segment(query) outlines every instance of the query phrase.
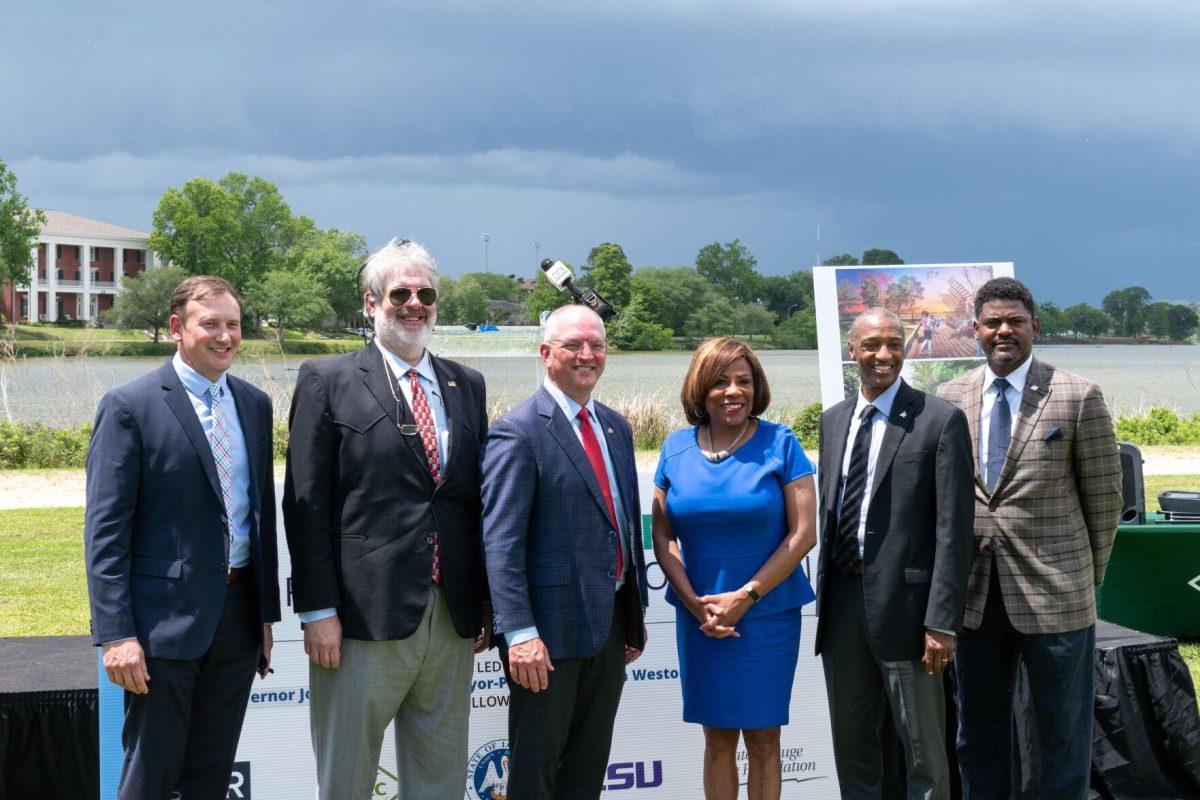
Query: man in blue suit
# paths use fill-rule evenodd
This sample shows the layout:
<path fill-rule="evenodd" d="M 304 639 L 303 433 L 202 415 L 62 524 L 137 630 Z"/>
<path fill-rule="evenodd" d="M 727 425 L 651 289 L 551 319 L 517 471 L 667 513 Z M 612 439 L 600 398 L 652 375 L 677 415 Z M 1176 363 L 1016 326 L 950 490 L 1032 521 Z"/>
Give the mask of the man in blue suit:
<path fill-rule="evenodd" d="M 182 800 L 225 798 L 254 672 L 267 673 L 272 642 L 270 623 L 280 618 L 276 555 L 271 404 L 266 394 L 227 373 L 241 339 L 241 301 L 231 285 L 218 277 L 196 276 L 183 281 L 171 298 L 170 334 L 179 347 L 172 360 L 150 374 L 106 394 L 99 404 L 87 458 L 85 544 L 93 643 L 103 648 L 103 663 L 110 681 L 125 689 L 124 760 L 118 793 L 121 800 L 167 800 L 175 791 Z"/>
<path fill-rule="evenodd" d="M 631 428 L 623 416 L 590 398 L 604 368 L 607 347 L 602 319 L 585 306 L 559 308 L 546 320 L 540 352 L 547 374 L 542 389 L 490 426 L 482 452 L 483 547 L 502 659 L 510 684 L 508 796 L 525 800 L 598 797 L 606 770 L 614 722 L 624 680 L 624 666 L 640 655 L 647 639 L 643 619 L 647 602 L 638 492 Z"/>

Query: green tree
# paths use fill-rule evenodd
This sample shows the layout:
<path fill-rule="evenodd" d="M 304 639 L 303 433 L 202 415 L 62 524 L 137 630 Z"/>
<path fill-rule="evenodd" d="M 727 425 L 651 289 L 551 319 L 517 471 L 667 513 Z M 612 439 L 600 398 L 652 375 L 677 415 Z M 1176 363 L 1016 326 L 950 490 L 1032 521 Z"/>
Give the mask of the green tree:
<path fill-rule="evenodd" d="M 29 277 L 30 263 L 31 251 L 46 220 L 41 210 L 28 208 L 28 199 L 17 191 L 17 176 L 9 169 L 4 161 L 0 158 L 0 286 L 7 284 L 11 287 L 26 285 Z M 31 316 L 36 316 L 37 298 L 29 298 Z"/>
<path fill-rule="evenodd" d="M 1063 315 L 1065 325 L 1078 337 L 1094 338 L 1103 335 L 1113 326 L 1113 319 L 1104 311 L 1084 303 L 1078 303 L 1064 310 Z"/>
<path fill-rule="evenodd" d="M 1149 291 L 1139 286 L 1132 286 L 1108 293 L 1101 301 L 1101 307 L 1112 320 L 1117 335 L 1132 337 L 1141 333 L 1144 326 L 1144 314 L 1151 298 Z"/>
<path fill-rule="evenodd" d="M 584 273 L 584 283 L 602 296 L 615 309 L 620 312 L 629 304 L 631 293 L 631 282 L 632 266 L 626 257 L 620 245 L 608 241 L 594 247 L 589 253 Z"/>
<path fill-rule="evenodd" d="M 281 269 L 269 272 L 248 290 L 245 297 L 246 305 L 273 326 L 277 342 L 282 342 L 284 330 L 289 327 L 314 328 L 333 313 L 332 305 L 323 297 L 323 288 L 316 277 L 302 272 L 289 272 Z"/>
<path fill-rule="evenodd" d="M 693 309 L 685 322 L 684 329 L 686 335 L 697 338 L 734 334 L 737 321 L 735 308 L 728 298 L 715 292 L 708 296 L 698 305 L 693 305 Z"/>
<path fill-rule="evenodd" d="M 785 276 L 767 276 L 762 279 L 760 288 L 762 301 L 775 315 L 780 322 L 800 310 L 814 308 L 812 272 L 808 270 L 796 270 Z"/>
<path fill-rule="evenodd" d="M 863 252 L 861 263 L 864 265 L 903 265 L 905 262 L 900 258 L 896 252 L 888 249 L 870 249 Z"/>
<path fill-rule="evenodd" d="M 321 230 L 313 227 L 301 236 L 296 245 L 289 250 L 285 262 L 285 270 L 310 275 L 320 283 L 323 295 L 329 302 L 334 314 L 344 324 L 362 312 L 362 293 L 359 286 L 359 267 L 368 254 L 365 237 L 358 233 L 341 231 L 337 229 Z"/>
<path fill-rule="evenodd" d="M 542 313 L 547 312 L 570 303 L 570 296 L 565 292 L 560 292 L 546 277 L 545 273 L 539 270 L 535 279 L 535 286 L 528 299 L 529 314 L 535 322 L 539 320 Z"/>
<path fill-rule="evenodd" d="M 641 296 L 635 296 L 625 309 L 620 311 L 607 329 L 609 341 L 619 349 L 627 351 L 645 351 L 670 349 L 672 345 L 671 331 L 665 327 L 650 320 Z"/>
<path fill-rule="evenodd" d="M 275 185 L 259 177 L 250 177 L 240 173 L 229 173 L 217 183 L 199 177 L 178 188 L 167 188 L 152 216 L 151 247 L 169 261 L 182 267 L 190 274 L 211 274 L 226 278 L 241 292 L 269 272 L 283 266 L 286 253 L 312 230 L 311 219 L 295 218 Z"/>
<path fill-rule="evenodd" d="M 702 304 L 711 296 L 720 295 L 719 291 L 692 267 L 643 267 L 636 271 L 631 279 L 632 295 L 641 298 L 649 320 L 669 328 L 677 335 L 684 335 L 688 317 L 697 306 Z"/>
<path fill-rule="evenodd" d="M 774 328 L 775 316 L 760 303 L 742 303 L 735 309 L 738 332 L 747 335 L 752 342 L 754 334 L 765 334 Z"/>
<path fill-rule="evenodd" d="M 159 341 L 161 332 L 169 327 L 169 311 L 170 299 L 176 288 L 189 275 L 181 268 L 174 265 L 159 268 L 147 269 L 135 276 L 125 278 L 122 291 L 116 295 L 113 306 L 102 314 L 105 319 L 122 327 L 152 331 L 154 343 Z"/>
<path fill-rule="evenodd" d="M 822 266 L 858 266 L 860 261 L 849 253 L 842 253 L 826 259 L 822 262 Z"/>
<path fill-rule="evenodd" d="M 1037 315 L 1040 321 L 1040 335 L 1054 337 L 1064 335 L 1067 328 L 1064 319 L 1064 312 L 1055 304 L 1051 302 L 1040 303 L 1037 309 Z"/>
<path fill-rule="evenodd" d="M 443 324 L 452 324 L 481 323 L 488 319 L 488 297 L 474 274 L 467 274 L 457 280 L 447 277 L 441 279 L 437 304 L 439 322 Z"/>
<path fill-rule="evenodd" d="M 1183 341 L 1187 339 L 1196 331 L 1198 321 L 1196 313 L 1187 306 L 1166 301 L 1159 301 L 1148 306 L 1145 312 L 1146 329 L 1150 334 L 1159 338 Z"/>
<path fill-rule="evenodd" d="M 881 300 L 879 286 L 873 275 L 868 275 L 864 277 L 859 293 L 863 304 L 868 308 L 874 308 L 881 306 Z"/>
<path fill-rule="evenodd" d="M 888 286 L 885 297 L 886 306 L 899 315 L 914 313 L 916 305 L 924 298 L 924 285 L 912 275 L 902 275 Z"/>
<path fill-rule="evenodd" d="M 696 257 L 696 269 L 699 274 L 707 279 L 714 285 L 725 290 L 734 302 L 748 302 L 758 299 L 761 277 L 756 270 L 757 261 L 740 241 L 736 239 L 724 245 L 713 242 L 701 248 Z"/>
<path fill-rule="evenodd" d="M 516 302 L 520 300 L 520 282 L 512 275 L 504 275 L 497 273 L 471 272 L 463 274 L 460 278 L 470 278 L 477 283 L 488 300 Z"/>
<path fill-rule="evenodd" d="M 1169 311 L 1169 334 L 1171 339 L 1181 341 L 1190 339 L 1200 327 L 1200 317 L 1194 309 L 1182 304 L 1173 304 Z"/>
<path fill-rule="evenodd" d="M 812 309 L 801 309 L 789 318 L 780 323 L 773 332 L 773 344 L 782 349 L 817 349 L 817 337 L 815 316 Z"/>

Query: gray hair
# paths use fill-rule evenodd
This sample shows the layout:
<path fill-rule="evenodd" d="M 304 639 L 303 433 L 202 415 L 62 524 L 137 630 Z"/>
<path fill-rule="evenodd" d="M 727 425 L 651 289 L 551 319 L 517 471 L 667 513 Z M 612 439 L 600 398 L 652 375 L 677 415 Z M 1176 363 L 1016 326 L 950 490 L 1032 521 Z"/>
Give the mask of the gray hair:
<path fill-rule="evenodd" d="M 543 324 L 543 344 L 549 344 L 556 336 L 562 317 L 566 316 L 573 309 L 578 309 L 586 315 L 592 316 L 599 323 L 602 334 L 605 330 L 603 319 L 593 309 L 584 305 L 568 304 L 553 310 Z"/>
<path fill-rule="evenodd" d="M 407 267 L 416 267 L 422 270 L 433 288 L 438 289 L 438 270 L 437 263 L 425 247 L 416 242 L 405 238 L 395 237 L 369 257 L 365 263 L 362 275 L 364 289 L 371 292 L 376 298 L 381 297 L 388 277 L 397 271 Z"/>
<path fill-rule="evenodd" d="M 903 335 L 905 329 L 898 315 L 886 308 L 882 307 L 872 307 L 861 313 L 856 317 L 850 329 L 849 336 L 849 340 L 856 341 L 858 337 L 858 331 L 867 321 L 879 319 L 887 320 L 894 324 Z"/>

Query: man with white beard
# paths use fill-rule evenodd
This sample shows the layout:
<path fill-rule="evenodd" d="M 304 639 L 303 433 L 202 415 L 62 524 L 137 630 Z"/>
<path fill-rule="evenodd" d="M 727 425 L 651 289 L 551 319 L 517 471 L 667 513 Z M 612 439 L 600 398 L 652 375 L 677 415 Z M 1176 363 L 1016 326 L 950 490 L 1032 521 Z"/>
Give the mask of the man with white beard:
<path fill-rule="evenodd" d="M 400 798 L 461 798 L 467 750 L 470 679 L 474 653 L 490 646 L 491 610 L 481 561 L 479 448 L 487 428 L 484 380 L 477 371 L 430 354 L 425 346 L 436 319 L 437 265 L 426 249 L 407 239 L 395 239 L 368 258 L 363 270 L 365 313 L 375 324 L 375 342 L 356 353 L 303 363 L 292 402 L 283 512 L 292 565 L 293 602 L 304 627 L 305 652 L 310 656 L 310 722 L 321 799 L 373 797 L 382 742 L 388 725 L 394 721 Z"/>

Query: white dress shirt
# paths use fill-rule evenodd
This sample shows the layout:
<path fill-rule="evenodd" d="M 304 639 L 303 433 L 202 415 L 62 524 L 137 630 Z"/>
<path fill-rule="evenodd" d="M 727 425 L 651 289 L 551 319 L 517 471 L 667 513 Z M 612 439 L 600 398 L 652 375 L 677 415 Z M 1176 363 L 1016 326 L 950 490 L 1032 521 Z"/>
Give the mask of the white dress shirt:
<path fill-rule="evenodd" d="M 978 459 L 980 474 L 986 484 L 988 477 L 986 473 L 988 463 L 990 426 L 992 415 L 999 393 L 993 382 L 998 376 L 985 364 L 984 385 L 980 407 Z M 1032 360 L 1032 355 L 1006 377 L 1010 385 L 1005 391 L 1010 409 L 1010 440 L 1015 429 L 1022 396 Z"/>

